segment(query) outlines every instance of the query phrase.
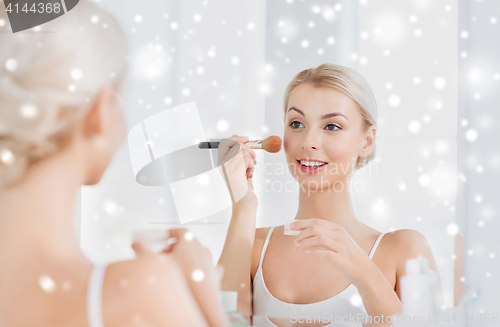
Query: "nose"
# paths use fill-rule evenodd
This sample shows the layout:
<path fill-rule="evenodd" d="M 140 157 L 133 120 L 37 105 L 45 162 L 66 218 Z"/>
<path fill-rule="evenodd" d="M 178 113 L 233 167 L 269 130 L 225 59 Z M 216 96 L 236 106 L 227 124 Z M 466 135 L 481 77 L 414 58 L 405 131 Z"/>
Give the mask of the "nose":
<path fill-rule="evenodd" d="M 305 136 L 302 142 L 302 148 L 305 150 L 318 150 L 320 142 L 319 137 L 316 132 L 312 129 L 311 129 L 305 133 Z"/>

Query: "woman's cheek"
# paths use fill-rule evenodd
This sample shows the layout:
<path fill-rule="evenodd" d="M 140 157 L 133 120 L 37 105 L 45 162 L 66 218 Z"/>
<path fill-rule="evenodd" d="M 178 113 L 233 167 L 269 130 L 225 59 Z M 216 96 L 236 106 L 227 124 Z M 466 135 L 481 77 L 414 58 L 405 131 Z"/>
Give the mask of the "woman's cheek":
<path fill-rule="evenodd" d="M 283 138 L 283 149 L 285 152 L 285 156 L 288 164 L 290 164 L 292 160 L 293 156 L 293 153 L 290 152 L 290 141 L 289 137 L 285 134 Z"/>
<path fill-rule="evenodd" d="M 351 161 L 352 151 L 352 146 L 351 148 L 348 144 L 341 142 L 337 142 L 334 144 L 330 144 L 327 149 L 327 154 L 328 158 L 334 162 L 339 163 L 347 163 Z"/>
<path fill-rule="evenodd" d="M 290 141 L 290 136 L 288 136 L 285 132 L 283 139 L 283 146 L 285 153 L 289 154 L 288 153 L 288 152 L 290 149 L 291 139 Z"/>

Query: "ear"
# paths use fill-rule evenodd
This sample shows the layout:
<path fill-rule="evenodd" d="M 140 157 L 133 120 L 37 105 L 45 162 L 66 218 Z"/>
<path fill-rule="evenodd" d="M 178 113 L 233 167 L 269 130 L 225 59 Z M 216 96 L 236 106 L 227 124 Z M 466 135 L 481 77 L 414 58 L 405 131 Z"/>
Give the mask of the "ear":
<path fill-rule="evenodd" d="M 363 146 L 358 156 L 363 158 L 369 156 L 372 152 L 375 145 L 376 129 L 374 125 L 371 125 L 365 135 L 363 142 Z"/>
<path fill-rule="evenodd" d="M 106 124 L 107 119 L 109 119 L 107 111 L 105 110 L 106 106 L 110 99 L 111 93 L 108 88 L 105 88 L 100 91 L 96 97 L 94 104 L 84 118 L 82 123 L 83 131 L 83 136 L 86 138 L 90 138 L 97 137 L 102 134 L 105 130 Z"/>

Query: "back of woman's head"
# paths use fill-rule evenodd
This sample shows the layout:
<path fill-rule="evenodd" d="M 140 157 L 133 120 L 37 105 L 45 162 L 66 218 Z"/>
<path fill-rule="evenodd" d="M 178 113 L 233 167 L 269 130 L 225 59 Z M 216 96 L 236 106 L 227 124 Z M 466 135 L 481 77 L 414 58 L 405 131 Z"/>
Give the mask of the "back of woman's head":
<path fill-rule="evenodd" d="M 361 74 L 351 68 L 335 64 L 325 63 L 317 67 L 304 70 L 297 74 L 288 85 L 285 91 L 284 98 L 284 114 L 286 115 L 288 103 L 292 91 L 301 84 L 306 84 L 320 88 L 329 88 L 341 91 L 352 99 L 358 104 L 363 120 L 363 131 L 366 132 L 371 125 L 377 126 L 377 117 L 378 109 L 375 97 L 369 84 Z M 375 145 L 370 155 L 365 158 L 358 158 L 355 167 L 356 169 L 360 169 L 375 157 Z"/>
<path fill-rule="evenodd" d="M 112 15 L 98 6 L 87 0 L 80 0 L 76 7 L 64 15 L 41 26 L 39 31 L 33 29 L 12 34 L 5 11 L 0 9 L 0 20 L 7 22 L 0 27 L 0 188 L 12 183 L 20 178 L 31 164 L 56 152 L 66 144 L 77 121 L 90 109 L 101 89 L 109 86 L 118 90 L 126 70 L 128 45 L 124 31 Z"/>

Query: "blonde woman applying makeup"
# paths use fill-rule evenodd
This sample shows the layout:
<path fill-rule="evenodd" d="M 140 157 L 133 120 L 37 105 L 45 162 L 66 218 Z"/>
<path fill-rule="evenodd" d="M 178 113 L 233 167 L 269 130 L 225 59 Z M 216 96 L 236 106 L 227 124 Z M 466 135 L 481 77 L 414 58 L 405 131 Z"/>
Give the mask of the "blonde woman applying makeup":
<path fill-rule="evenodd" d="M 209 252 L 186 229 L 172 229 L 170 235 L 177 238 L 177 242 L 160 253 L 155 253 L 143 243 L 134 243 L 136 258 L 96 267 L 83 254 L 74 232 L 73 217 L 77 193 L 81 186 L 97 184 L 125 136 L 126 127 L 120 94 L 126 70 L 127 43 L 125 34 L 114 17 L 90 1 L 80 0 L 76 7 L 66 14 L 44 25 L 43 32 L 12 33 L 7 24 L 0 28 L 0 327 L 68 327 L 187 326 L 212 327 L 229 326 L 229 320 L 222 307 L 217 292 L 220 287 L 220 271 L 214 269 Z M 204 281 L 192 280 L 192 272 L 199 269 L 204 273 Z M 8 22 L 5 10 L 0 8 L 0 18 Z M 98 17 L 98 24 L 92 23 L 91 17 Z"/>
<path fill-rule="evenodd" d="M 225 243 L 219 262 L 225 269 L 222 285 L 223 290 L 239 291 L 238 309 L 250 320 L 252 315 L 270 317 L 293 317 L 292 312 L 310 316 L 323 314 L 343 316 L 360 313 L 374 317 L 388 316 L 401 312 L 399 278 L 405 274 L 405 260 L 421 256 L 428 259 L 431 270 L 438 272 L 431 249 L 424 235 L 414 230 L 406 229 L 382 233 L 365 224 L 356 217 L 348 189 L 348 184 L 352 174 L 372 160 L 375 155 L 377 104 L 369 84 L 359 73 L 347 67 L 327 63 L 313 69 L 304 70 L 295 76 L 286 89 L 284 100 L 284 149 L 289 170 L 296 181 L 300 184 L 298 209 L 293 230 L 300 231 L 298 236 L 284 235 L 284 225 L 256 229 L 256 212 L 258 200 L 253 191 L 252 176 L 256 162 L 254 151 L 245 145 L 249 138 L 235 135 L 227 139 L 239 143 L 245 160 L 249 192 L 234 205 Z M 266 322 L 271 326 L 292 326 L 291 320 L 267 318 Z M 363 303 L 350 303 L 359 298 Z M 326 326 L 326 322 L 314 326 Z"/>

